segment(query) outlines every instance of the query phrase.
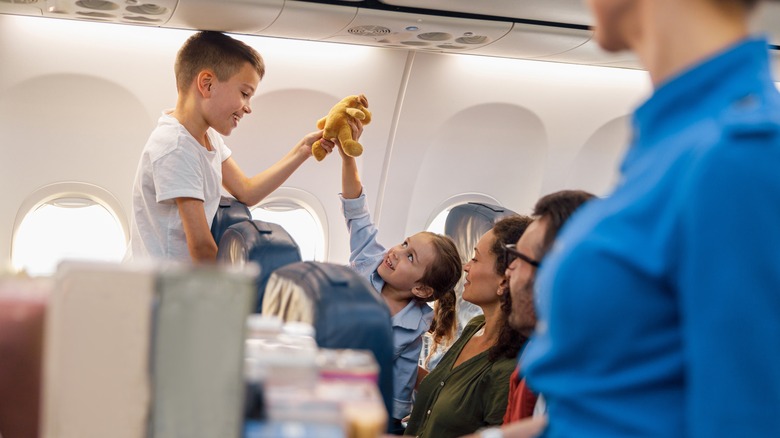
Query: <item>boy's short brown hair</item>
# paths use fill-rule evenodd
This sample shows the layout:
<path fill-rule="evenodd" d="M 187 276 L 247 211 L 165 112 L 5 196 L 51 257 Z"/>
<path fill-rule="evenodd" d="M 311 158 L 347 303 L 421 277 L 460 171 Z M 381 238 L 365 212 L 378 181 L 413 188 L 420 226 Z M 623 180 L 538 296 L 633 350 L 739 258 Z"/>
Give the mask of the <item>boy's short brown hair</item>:
<path fill-rule="evenodd" d="M 256 71 L 262 80 L 265 72 L 264 62 L 261 56 L 256 50 L 244 43 L 220 32 L 210 31 L 200 31 L 189 37 L 180 49 L 177 55 L 174 69 L 176 78 L 177 88 L 180 92 L 186 90 L 202 69 L 211 69 L 219 81 L 226 81 L 240 70 L 245 63 L 249 63 Z"/>

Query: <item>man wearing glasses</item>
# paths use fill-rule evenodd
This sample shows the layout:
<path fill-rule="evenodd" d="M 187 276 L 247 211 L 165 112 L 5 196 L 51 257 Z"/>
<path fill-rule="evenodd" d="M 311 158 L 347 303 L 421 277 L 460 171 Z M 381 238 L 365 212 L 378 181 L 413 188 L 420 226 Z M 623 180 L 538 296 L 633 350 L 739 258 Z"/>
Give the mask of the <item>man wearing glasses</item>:
<path fill-rule="evenodd" d="M 516 244 L 503 245 L 512 306 L 508 321 L 511 326 L 520 331 L 523 336 L 530 337 L 536 325 L 536 316 L 534 302 L 534 283 L 536 271 L 544 257 L 551 248 L 559 231 L 575 210 L 595 195 L 579 190 L 563 190 L 544 196 L 538 200 L 533 213 L 534 220 L 522 235 Z M 502 428 L 485 428 L 476 435 L 482 438 L 500 438 L 532 436 L 544 426 L 545 422 L 543 418 L 539 418 L 532 422 L 514 423 L 521 419 L 532 416 L 538 395 L 533 393 L 525 384 L 525 379 L 520 379 L 521 363 L 510 378 L 509 401 Z"/>
<path fill-rule="evenodd" d="M 551 248 L 559 231 L 575 210 L 588 200 L 594 197 L 592 193 L 576 190 L 564 190 L 549 194 L 539 199 L 534 208 L 533 216 L 534 220 L 529 226 L 515 245 L 505 245 L 505 255 L 508 267 L 506 273 L 509 280 L 509 284 L 512 301 L 512 309 L 509 319 L 509 323 L 524 335 L 530 337 L 536 323 L 533 290 L 536 271 L 540 262 Z"/>

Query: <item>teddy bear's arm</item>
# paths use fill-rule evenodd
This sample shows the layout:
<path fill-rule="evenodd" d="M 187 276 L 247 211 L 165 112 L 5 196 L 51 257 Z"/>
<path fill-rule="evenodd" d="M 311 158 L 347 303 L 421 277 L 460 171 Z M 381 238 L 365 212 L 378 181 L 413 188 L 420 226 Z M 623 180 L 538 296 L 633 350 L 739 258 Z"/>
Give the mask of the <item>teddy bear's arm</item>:
<path fill-rule="evenodd" d="M 363 120 L 366 118 L 366 114 L 361 110 L 354 108 L 347 108 L 346 111 L 349 115 L 359 120 Z"/>

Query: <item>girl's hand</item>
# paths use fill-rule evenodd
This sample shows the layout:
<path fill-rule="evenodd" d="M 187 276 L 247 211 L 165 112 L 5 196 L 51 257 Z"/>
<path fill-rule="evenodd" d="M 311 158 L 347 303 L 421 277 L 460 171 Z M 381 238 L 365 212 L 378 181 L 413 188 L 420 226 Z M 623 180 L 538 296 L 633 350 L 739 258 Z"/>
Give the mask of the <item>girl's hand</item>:
<path fill-rule="evenodd" d="M 363 126 L 362 122 L 352 117 L 349 117 L 348 122 L 351 129 L 352 135 L 353 140 L 358 141 L 363 131 Z M 334 139 L 337 148 L 342 159 L 355 159 L 345 154 L 338 139 Z"/>
<path fill-rule="evenodd" d="M 353 140 L 358 141 L 363 131 L 363 123 L 359 120 L 352 117 L 349 117 L 348 123 L 350 126 L 352 132 L 352 136 Z"/>

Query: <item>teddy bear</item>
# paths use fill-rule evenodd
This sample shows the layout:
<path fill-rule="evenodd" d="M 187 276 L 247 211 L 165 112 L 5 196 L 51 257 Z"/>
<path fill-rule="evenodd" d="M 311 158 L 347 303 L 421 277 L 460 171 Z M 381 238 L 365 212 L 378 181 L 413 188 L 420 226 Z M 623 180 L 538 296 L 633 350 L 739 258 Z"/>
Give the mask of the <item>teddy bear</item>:
<path fill-rule="evenodd" d="M 327 115 L 317 122 L 317 129 L 324 129 L 323 138 L 332 139 L 337 137 L 345 154 L 354 157 L 360 156 L 363 151 L 362 145 L 358 142 L 352 139 L 352 130 L 348 122 L 350 116 L 362 122 L 363 126 L 371 122 L 371 114 L 367 108 L 368 104 L 367 98 L 363 94 L 347 96 L 331 108 Z M 314 157 L 319 161 L 323 160 L 327 153 L 318 140 L 312 144 L 312 152 Z"/>

